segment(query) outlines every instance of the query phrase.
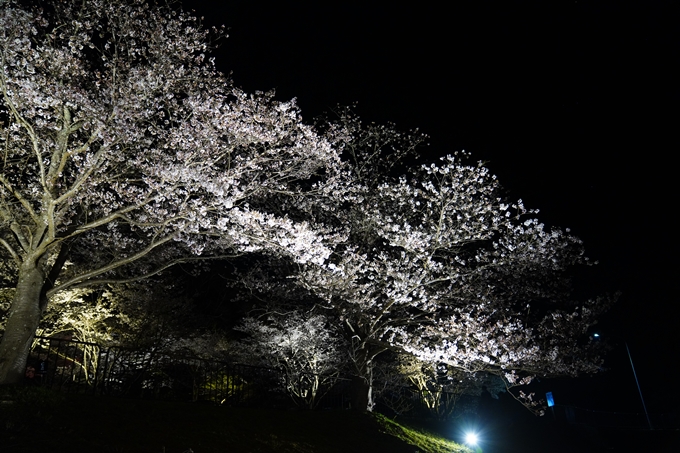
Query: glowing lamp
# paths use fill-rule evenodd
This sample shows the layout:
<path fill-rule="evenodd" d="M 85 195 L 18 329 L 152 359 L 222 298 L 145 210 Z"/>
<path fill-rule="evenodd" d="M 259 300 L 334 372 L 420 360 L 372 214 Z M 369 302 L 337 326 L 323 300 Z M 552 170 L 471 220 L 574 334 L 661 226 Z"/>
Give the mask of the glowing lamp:
<path fill-rule="evenodd" d="M 467 433 L 465 437 L 465 443 L 471 446 L 475 446 L 478 442 L 478 438 L 477 434 L 470 432 L 472 433 Z"/>

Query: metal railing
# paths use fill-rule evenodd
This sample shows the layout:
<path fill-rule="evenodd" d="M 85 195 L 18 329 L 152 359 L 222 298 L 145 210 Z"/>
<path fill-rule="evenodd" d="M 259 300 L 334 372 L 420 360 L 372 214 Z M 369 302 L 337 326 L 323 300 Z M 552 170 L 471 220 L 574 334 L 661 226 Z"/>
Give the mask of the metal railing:
<path fill-rule="evenodd" d="M 105 347 L 89 342 L 41 337 L 36 337 L 33 349 L 28 362 L 27 379 L 37 384 L 70 393 L 190 401 L 205 401 L 221 404 L 259 406 L 290 406 L 290 399 L 282 392 L 275 390 L 280 387 L 281 372 L 275 369 L 194 358 L 176 356 L 151 350 L 136 350 L 119 347 Z"/>

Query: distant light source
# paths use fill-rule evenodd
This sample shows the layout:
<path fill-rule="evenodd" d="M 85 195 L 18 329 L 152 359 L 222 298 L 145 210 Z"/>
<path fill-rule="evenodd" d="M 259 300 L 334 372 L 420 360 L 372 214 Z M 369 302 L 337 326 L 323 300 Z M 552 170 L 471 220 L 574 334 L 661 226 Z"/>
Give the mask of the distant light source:
<path fill-rule="evenodd" d="M 478 438 L 477 434 L 470 432 L 472 433 L 467 433 L 465 437 L 465 443 L 471 446 L 475 446 L 478 442 Z"/>
<path fill-rule="evenodd" d="M 597 333 L 594 333 L 593 336 L 594 338 L 598 338 L 601 336 Z"/>
<path fill-rule="evenodd" d="M 546 394 L 546 398 L 548 407 L 552 407 L 555 405 L 554 400 L 552 393 L 553 392 L 547 392 Z"/>

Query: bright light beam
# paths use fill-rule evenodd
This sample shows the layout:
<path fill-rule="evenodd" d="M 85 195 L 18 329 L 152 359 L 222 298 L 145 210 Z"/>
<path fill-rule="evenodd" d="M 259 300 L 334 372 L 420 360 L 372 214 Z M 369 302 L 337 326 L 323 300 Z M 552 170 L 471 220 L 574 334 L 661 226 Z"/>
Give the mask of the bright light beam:
<path fill-rule="evenodd" d="M 471 446 L 476 446 L 478 442 L 478 438 L 477 434 L 470 432 L 472 433 L 467 433 L 465 437 L 465 443 Z"/>

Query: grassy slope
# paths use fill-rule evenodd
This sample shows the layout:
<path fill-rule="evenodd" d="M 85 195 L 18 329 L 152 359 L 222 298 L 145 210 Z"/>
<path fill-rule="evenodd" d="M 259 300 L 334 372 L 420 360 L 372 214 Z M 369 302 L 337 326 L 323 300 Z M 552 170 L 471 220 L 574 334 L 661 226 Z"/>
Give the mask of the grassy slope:
<path fill-rule="evenodd" d="M 37 391 L 24 392 L 10 397 L 0 395 L 0 400 L 14 400 L 0 405 L 0 453 L 65 452 L 73 453 L 94 451 L 108 453 L 181 453 L 191 450 L 196 453 L 226 452 L 231 453 L 281 452 L 300 453 L 345 453 L 349 452 L 438 453 L 470 451 L 450 441 L 412 430 L 383 417 L 357 414 L 345 411 L 312 412 L 304 411 L 278 411 L 220 407 L 196 404 L 98 398 L 55 395 Z"/>

